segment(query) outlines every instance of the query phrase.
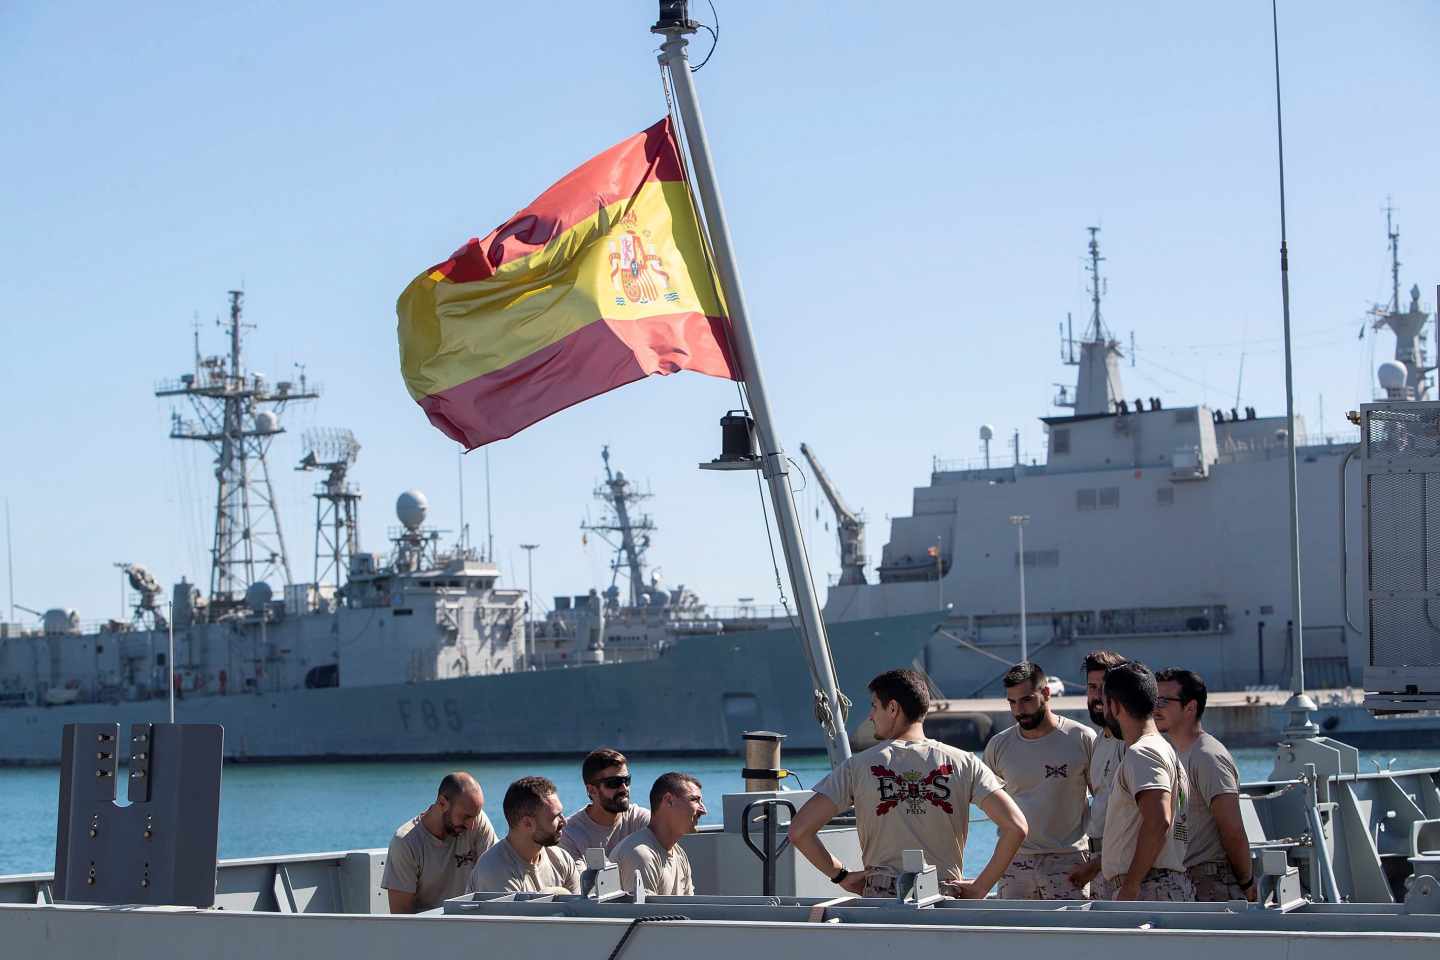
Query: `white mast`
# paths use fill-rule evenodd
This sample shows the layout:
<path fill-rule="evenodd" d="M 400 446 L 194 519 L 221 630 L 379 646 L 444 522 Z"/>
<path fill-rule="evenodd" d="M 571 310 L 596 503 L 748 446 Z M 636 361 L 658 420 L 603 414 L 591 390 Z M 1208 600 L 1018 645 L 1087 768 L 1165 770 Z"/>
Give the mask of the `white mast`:
<path fill-rule="evenodd" d="M 817 717 L 827 737 L 827 750 L 833 767 L 851 756 L 844 717 L 849 705 L 839 691 L 825 627 L 810 571 L 788 475 L 788 464 L 769 407 L 748 322 L 747 309 L 686 50 L 687 36 L 697 31 L 699 25 L 687 17 L 684 3 L 660 1 L 660 18 L 651 31 L 664 36 L 658 61 L 668 72 L 689 147 L 690 159 L 719 279 L 727 307 L 736 350 L 760 445 L 762 472 L 768 483 L 791 587 L 798 610 L 807 658 L 812 676 Z"/>

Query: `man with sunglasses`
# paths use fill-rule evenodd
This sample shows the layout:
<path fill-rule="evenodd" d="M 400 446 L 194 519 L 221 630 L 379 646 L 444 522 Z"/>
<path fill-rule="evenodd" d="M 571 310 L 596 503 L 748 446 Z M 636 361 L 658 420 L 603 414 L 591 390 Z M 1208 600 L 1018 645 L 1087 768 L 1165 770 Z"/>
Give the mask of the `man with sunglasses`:
<path fill-rule="evenodd" d="M 560 839 L 560 846 L 581 862 L 588 848 L 603 848 L 609 856 L 624 838 L 650 825 L 651 815 L 647 808 L 632 804 L 630 798 L 631 777 L 626 757 L 615 749 L 601 748 L 590 753 L 582 764 L 582 780 L 590 800 L 589 804 L 569 817 Z"/>
<path fill-rule="evenodd" d="M 1172 667 L 1156 674 L 1159 696 L 1156 701 L 1155 718 L 1157 729 L 1170 740 L 1187 772 L 1191 786 L 1187 809 L 1189 837 L 1184 867 L 1195 889 L 1195 899 L 1204 902 L 1225 902 L 1244 899 L 1256 901 L 1257 888 L 1247 834 L 1240 811 L 1238 770 L 1232 756 L 1221 742 L 1200 727 L 1207 699 L 1207 688 L 1202 678 L 1192 671 Z"/>

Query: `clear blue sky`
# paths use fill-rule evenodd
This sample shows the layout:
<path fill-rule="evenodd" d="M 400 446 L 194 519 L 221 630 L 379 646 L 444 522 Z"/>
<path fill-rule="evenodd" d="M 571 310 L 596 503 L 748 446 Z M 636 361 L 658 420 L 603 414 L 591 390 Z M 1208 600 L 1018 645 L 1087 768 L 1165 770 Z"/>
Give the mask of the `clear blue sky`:
<path fill-rule="evenodd" d="M 88 620 L 118 613 L 117 560 L 144 561 L 167 584 L 182 575 L 206 582 L 213 480 L 203 453 L 167 439 L 169 403 L 152 397 L 153 383 L 189 369 L 192 317 L 200 316 L 206 352 L 218 352 L 226 289 L 246 289 L 253 367 L 279 380 L 299 361 L 327 389 L 321 402 L 290 412 L 272 456 L 296 578 L 309 579 L 313 541 L 312 476 L 293 472 L 307 425 L 351 426 L 360 438 L 363 546 L 383 550 L 396 494 L 412 485 L 428 492 L 438 526 L 457 527 L 457 454 L 406 395 L 398 371 L 393 300 L 415 273 L 492 228 L 575 165 L 663 114 L 650 1 L 548 4 L 6 4 L 0 14 L 0 182 L 2 492 L 13 506 L 16 600 L 32 607 L 73 606 Z M 813 444 L 852 505 L 867 510 L 872 560 L 935 457 L 976 457 L 981 422 L 1039 454 L 1053 385 L 1074 375 L 1058 363 L 1057 323 L 1087 310 L 1082 264 L 1087 224 L 1103 226 L 1110 327 L 1140 345 L 1127 394 L 1232 404 L 1243 352 L 1242 403 L 1283 412 L 1270 12 L 1264 0 L 1182 5 L 755 3 L 720 0 L 721 46 L 698 78 L 773 401 L 787 448 Z M 1370 369 L 1394 344 L 1355 339 L 1370 305 L 1389 296 L 1383 205 L 1392 194 L 1402 232 L 1403 277 L 1433 299 L 1440 253 L 1434 38 L 1440 34 L 1440 7 L 1428 0 L 1374 4 L 1284 0 L 1281 11 L 1298 397 L 1312 423 L 1323 393 L 1328 427 L 1369 393 Z M 735 400 L 733 384 L 686 374 L 633 385 L 567 411 L 491 449 L 497 560 L 523 586 L 523 542 L 536 542 L 536 594 L 579 593 L 606 576 L 606 555 L 579 537 L 602 446 L 656 492 L 653 562 L 715 603 L 776 596 L 752 477 L 696 472 L 718 449 L 717 419 Z M 839 566 L 812 487 L 803 494 L 820 582 Z M 466 457 L 467 512 L 483 528 L 482 458 Z"/>

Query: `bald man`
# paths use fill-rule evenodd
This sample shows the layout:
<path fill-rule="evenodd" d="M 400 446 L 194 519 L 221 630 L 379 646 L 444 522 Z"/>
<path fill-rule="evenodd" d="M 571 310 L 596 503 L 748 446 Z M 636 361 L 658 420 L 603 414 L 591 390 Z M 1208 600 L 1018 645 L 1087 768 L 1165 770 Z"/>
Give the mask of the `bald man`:
<path fill-rule="evenodd" d="M 391 914 L 412 914 L 435 908 L 447 899 L 463 895 L 469 875 L 480 856 L 497 842 L 496 832 L 483 810 L 484 796 L 479 785 L 469 773 L 453 772 L 441 781 L 435 802 L 422 813 L 399 827 L 390 842 L 381 887 L 387 891 Z"/>

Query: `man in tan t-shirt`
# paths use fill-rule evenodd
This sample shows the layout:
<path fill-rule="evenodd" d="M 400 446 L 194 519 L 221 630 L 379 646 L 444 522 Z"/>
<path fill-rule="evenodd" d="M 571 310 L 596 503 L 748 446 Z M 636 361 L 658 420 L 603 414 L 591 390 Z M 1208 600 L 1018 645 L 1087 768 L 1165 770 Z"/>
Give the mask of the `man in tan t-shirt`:
<path fill-rule="evenodd" d="M 650 810 L 631 803 L 630 794 L 631 777 L 626 756 L 611 748 L 600 748 L 590 753 L 582 763 L 582 780 L 590 800 L 588 805 L 568 817 L 559 845 L 581 862 L 588 848 L 603 848 L 609 855 L 621 841 L 650 823 Z"/>
<path fill-rule="evenodd" d="M 1087 710 L 1091 721 L 1100 731 L 1094 744 L 1087 777 L 1091 798 L 1087 824 L 1088 844 L 1091 857 L 1084 867 L 1070 877 L 1078 885 L 1089 884 L 1090 895 L 1093 900 L 1113 900 L 1115 892 L 1100 872 L 1105 819 L 1108 800 L 1125 748 L 1123 740 L 1111 734 L 1104 717 L 1103 696 L 1104 675 L 1108 669 L 1126 662 L 1125 658 L 1111 651 L 1095 650 L 1086 655 L 1083 665 L 1086 675 Z"/>
<path fill-rule="evenodd" d="M 993 737 L 985 747 L 983 761 L 1000 779 L 1025 816 L 1029 833 L 999 882 L 998 896 L 1003 899 L 1086 899 L 1088 890 L 1071 879 L 1088 861 L 1085 825 L 1088 812 L 1087 774 L 1096 737 L 1094 730 L 1052 712 L 1046 675 L 1039 665 L 1027 661 L 1011 667 L 1002 680 L 1015 724 Z"/>
<path fill-rule="evenodd" d="M 499 892 L 580 893 L 580 871 L 574 857 L 557 845 L 566 820 L 554 784 L 545 777 L 532 776 L 518 779 L 508 787 L 503 803 L 503 810 L 508 826 L 507 836 L 482 855 L 468 878 L 467 891 Z"/>
<path fill-rule="evenodd" d="M 817 870 L 850 893 L 879 897 L 894 896 L 905 849 L 918 849 L 935 865 L 945 892 L 967 898 L 983 898 L 1002 875 L 1026 836 L 1026 818 L 997 778 L 975 755 L 926 738 L 922 722 L 930 706 L 926 681 L 914 670 L 893 670 L 871 680 L 871 718 L 879 743 L 845 761 L 815 787 L 814 796 L 798 811 L 789 827 L 790 842 Z M 1000 835 L 989 863 L 972 882 L 962 879 L 963 852 L 971 803 L 977 805 L 995 824 Z M 848 869 L 827 850 L 817 834 L 827 822 L 854 806 L 863 862 L 855 872 Z"/>
<path fill-rule="evenodd" d="M 484 810 L 484 795 L 479 785 L 469 773 L 455 772 L 443 777 L 434 803 L 422 813 L 399 827 L 390 842 L 381 883 L 388 895 L 390 913 L 395 914 L 417 913 L 434 908 L 447 899 L 463 894 L 470 871 L 480 856 L 496 843 L 496 833 Z"/>
<path fill-rule="evenodd" d="M 695 892 L 691 867 L 687 854 L 679 842 L 680 837 L 695 831 L 699 821 L 706 813 L 700 782 L 687 774 L 672 772 L 661 775 L 652 786 L 649 797 L 651 808 L 650 824 L 630 835 L 615 848 L 612 857 L 620 869 L 622 889 L 635 894 L 637 873 L 647 893 L 660 896 L 693 896 Z"/>
<path fill-rule="evenodd" d="M 1191 785 L 1188 807 L 1189 840 L 1185 860 L 1186 872 L 1195 887 L 1196 899 L 1203 902 L 1256 901 L 1258 895 L 1248 838 L 1240 811 L 1238 770 L 1232 757 L 1223 744 L 1200 727 L 1208 693 L 1202 677 L 1191 671 L 1173 668 L 1157 673 L 1158 697 L 1155 718 L 1158 730 L 1169 738 L 1186 770 Z"/>
<path fill-rule="evenodd" d="M 1154 674 L 1143 664 L 1131 662 L 1107 670 L 1104 685 L 1104 708 L 1109 729 L 1128 745 L 1108 801 L 1102 855 L 1102 873 L 1115 890 L 1116 900 L 1185 901 L 1193 900 L 1193 887 L 1184 870 L 1188 786 L 1185 771 L 1173 748 L 1157 731 L 1152 714 L 1158 694 Z"/>

